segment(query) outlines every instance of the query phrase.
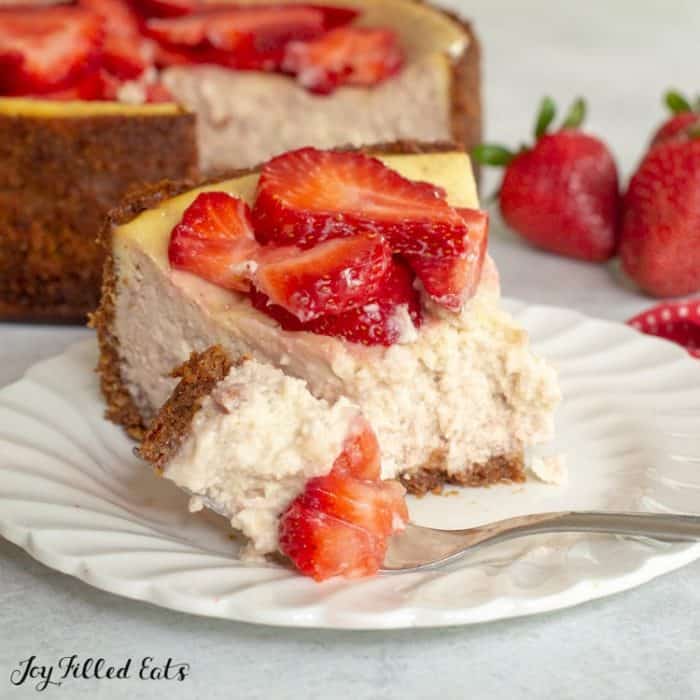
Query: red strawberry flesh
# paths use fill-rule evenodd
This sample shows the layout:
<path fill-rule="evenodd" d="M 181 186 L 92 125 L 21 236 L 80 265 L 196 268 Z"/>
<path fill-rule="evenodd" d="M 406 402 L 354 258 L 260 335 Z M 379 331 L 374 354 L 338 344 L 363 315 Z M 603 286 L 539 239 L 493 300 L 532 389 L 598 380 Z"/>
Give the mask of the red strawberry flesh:
<path fill-rule="evenodd" d="M 169 260 L 172 267 L 192 273 L 208 281 L 228 289 L 244 291 L 249 288 L 248 275 L 240 266 L 255 256 L 259 247 L 253 236 L 249 209 L 246 203 L 223 192 L 207 192 L 199 194 L 192 204 L 186 209 L 181 220 L 172 230 L 168 251 Z"/>
<path fill-rule="evenodd" d="M 256 235 L 262 242 L 291 243 L 307 248 L 330 238 L 354 235 L 358 229 L 373 231 L 384 236 L 396 253 L 410 254 L 454 255 L 464 253 L 466 226 L 458 213 L 447 204 L 444 191 L 430 184 L 408 180 L 386 166 L 377 159 L 355 152 L 320 151 L 313 148 L 304 148 L 275 157 L 262 168 L 253 213 Z"/>
<path fill-rule="evenodd" d="M 282 67 L 286 71 L 295 75 L 299 83 L 313 92 L 328 94 L 341 85 L 351 85 L 369 87 L 380 83 L 398 72 L 403 64 L 403 55 L 396 34 L 389 30 L 358 27 L 344 27 L 333 30 L 312 41 L 293 41 L 286 47 Z"/>
<path fill-rule="evenodd" d="M 293 39 L 306 40 L 319 36 L 324 30 L 324 16 L 321 10 L 311 6 L 301 5 L 280 6 L 231 7 L 211 8 L 177 18 L 148 20 L 146 26 L 149 34 L 168 46 L 203 49 L 214 49 L 216 53 L 208 53 L 209 58 L 232 68 L 274 70 L 281 64 L 284 46 Z"/>
<path fill-rule="evenodd" d="M 0 94 L 17 95 L 43 94 L 65 89 L 96 68 L 103 36 L 102 21 L 98 16 L 82 8 L 70 7 L 0 9 Z"/>
<path fill-rule="evenodd" d="M 441 257 L 429 256 L 407 256 L 408 261 L 422 283 L 427 294 L 439 304 L 453 311 L 458 311 L 464 303 L 476 293 L 480 280 L 488 242 L 488 213 L 482 210 L 464 208 L 457 210 L 467 225 L 467 250 L 460 256 Z"/>
<path fill-rule="evenodd" d="M 254 276 L 254 285 L 274 303 L 288 310 L 302 321 L 309 321 L 324 314 L 337 314 L 359 306 L 362 302 L 376 293 L 391 262 L 391 253 L 381 237 L 373 234 L 366 234 L 343 239 L 330 240 L 304 251 L 293 247 L 276 249 L 271 262 L 266 262 L 264 254 Z"/>
<path fill-rule="evenodd" d="M 385 279 L 375 295 L 358 307 L 337 315 L 327 314 L 305 323 L 280 306 L 272 304 L 266 296 L 254 289 L 249 294 L 254 307 L 279 322 L 283 329 L 291 331 L 305 331 L 342 338 L 348 341 L 371 346 L 376 345 L 390 346 L 399 341 L 404 331 L 402 324 L 406 322 L 406 312 L 415 329 L 423 323 L 419 295 L 413 284 L 414 276 L 404 264 L 394 260 Z"/>
<path fill-rule="evenodd" d="M 281 516 L 279 526 L 279 550 L 288 557 L 301 572 L 319 581 L 335 576 L 355 577 L 374 575 L 381 565 L 386 551 L 388 537 L 403 529 L 408 521 L 408 513 L 404 499 L 405 491 L 398 482 L 382 481 L 379 476 L 378 447 L 373 432 L 364 419 L 360 419 L 328 475 L 309 479 L 301 494 L 295 499 Z"/>

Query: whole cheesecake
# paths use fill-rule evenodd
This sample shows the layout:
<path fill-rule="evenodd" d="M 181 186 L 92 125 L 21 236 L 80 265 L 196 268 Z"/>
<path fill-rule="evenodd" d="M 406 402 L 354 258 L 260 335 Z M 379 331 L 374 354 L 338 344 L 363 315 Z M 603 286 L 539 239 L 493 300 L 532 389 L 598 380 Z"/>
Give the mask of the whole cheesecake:
<path fill-rule="evenodd" d="M 524 478 L 523 450 L 552 436 L 552 412 L 560 397 L 555 372 L 530 350 L 527 335 L 500 306 L 498 276 L 492 261 L 484 256 L 486 243 L 485 215 L 480 212 L 469 157 L 460 149 L 398 144 L 373 149 L 374 158 L 362 153 L 303 150 L 275 158 L 261 169 L 195 188 L 171 185 L 132 200 L 112 215 L 104 239 L 109 255 L 101 305 L 95 317 L 101 348 L 100 369 L 108 416 L 139 439 L 175 388 L 171 371 L 190 356 L 217 344 L 233 360 L 245 356 L 303 381 L 312 395 L 331 404 L 344 397 L 357 406 L 376 434 L 381 449 L 383 478 L 400 478 L 409 491 L 422 494 L 446 482 L 473 486 Z M 208 240 L 226 228 L 239 232 L 251 206 L 257 242 L 248 231 L 243 238 Z M 330 197 L 347 195 L 354 214 L 328 214 Z M 294 229 L 290 201 L 301 208 L 303 227 Z M 388 268 L 369 265 L 367 256 L 382 255 Z M 286 193 L 287 209 L 270 194 L 271 190 Z M 456 249 L 446 243 L 451 230 L 457 232 Z M 336 261 L 354 261 L 338 271 Z M 282 245 L 290 234 L 296 245 Z M 434 207 L 436 220 L 425 219 Z M 310 231 L 322 239 L 308 240 Z M 371 200 L 363 217 L 364 200 Z"/>
<path fill-rule="evenodd" d="M 428 4 L 411 0 L 349 0 L 331 9 L 346 25 L 307 42 L 297 42 L 297 63 L 242 63 L 219 49 L 181 44 L 182 29 L 231 5 L 223 2 L 143 2 L 133 7 L 166 9 L 165 15 L 134 18 L 137 39 L 113 19 L 132 7 L 121 0 L 106 1 L 115 11 L 103 17 L 102 44 L 85 56 L 84 66 L 94 65 L 96 50 L 104 63 L 98 72 L 31 94 L 0 78 L 0 319 L 59 321 L 80 321 L 97 303 L 102 260 L 95 238 L 101 221 L 130 189 L 165 179 L 176 180 L 253 166 L 275 154 L 304 145 L 331 147 L 410 139 L 424 141 L 451 140 L 471 147 L 481 139 L 481 112 L 478 41 L 468 23 Z M 332 89 L 314 82 L 315 66 L 306 67 L 306 48 L 336 36 L 335 32 L 356 33 L 355 40 L 390 34 L 393 49 L 400 57 L 383 73 L 356 83 L 334 74 Z M 94 0 L 81 0 L 74 6 L 30 10 L 37 13 L 70 12 L 64 23 L 69 27 L 102 4 Z M 287 7 L 311 8 L 300 2 L 247 0 L 234 5 L 283 13 Z M 12 35 L 14 25 L 7 19 L 13 10 L 0 10 L 0 34 Z M 195 28 L 212 44 L 211 31 L 197 23 Z"/>

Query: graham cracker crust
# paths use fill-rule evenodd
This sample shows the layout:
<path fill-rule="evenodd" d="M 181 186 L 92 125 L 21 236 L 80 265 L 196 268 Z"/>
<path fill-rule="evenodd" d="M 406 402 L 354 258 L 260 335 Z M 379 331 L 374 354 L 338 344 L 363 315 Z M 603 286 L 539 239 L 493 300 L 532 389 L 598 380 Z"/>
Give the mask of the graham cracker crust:
<path fill-rule="evenodd" d="M 188 360 L 172 372 L 172 376 L 180 379 L 172 394 L 152 421 L 138 449 L 139 455 L 154 466 L 157 470 L 162 471 L 166 464 L 176 453 L 189 432 L 189 427 L 203 400 L 212 390 L 217 383 L 226 377 L 232 366 L 232 362 L 220 346 L 213 346 L 201 353 L 193 353 Z"/>
<path fill-rule="evenodd" d="M 165 115 L 100 115 L 80 117 L 53 117 L 0 115 L 0 320 L 67 323 L 74 322 L 84 323 L 86 316 L 98 303 L 104 254 L 95 239 L 107 211 L 118 203 L 130 189 L 168 177 L 183 178 L 196 175 L 197 163 L 194 115 L 179 111 Z"/>
<path fill-rule="evenodd" d="M 399 475 L 399 480 L 411 495 L 422 496 L 430 492 L 434 493 L 439 492 L 444 484 L 451 484 L 463 487 L 482 487 L 503 482 L 511 482 L 522 483 L 526 480 L 524 461 L 522 454 L 496 456 L 481 464 L 471 464 L 464 471 L 449 473 L 444 467 L 445 459 L 444 455 L 438 452 L 433 454 L 428 463 L 416 469 L 404 472 Z"/>

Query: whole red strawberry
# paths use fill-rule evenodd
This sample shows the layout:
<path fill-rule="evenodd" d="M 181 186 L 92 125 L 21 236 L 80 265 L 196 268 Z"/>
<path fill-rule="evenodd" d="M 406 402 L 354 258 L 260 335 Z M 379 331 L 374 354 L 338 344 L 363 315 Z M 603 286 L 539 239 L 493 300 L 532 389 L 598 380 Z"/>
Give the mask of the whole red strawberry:
<path fill-rule="evenodd" d="M 664 97 L 664 101 L 672 115 L 657 131 L 652 140 L 650 147 L 651 148 L 671 140 L 676 141 L 688 141 L 692 139 L 694 133 L 700 129 L 700 98 L 696 99 L 692 105 L 686 97 L 677 91 L 668 91 Z"/>
<path fill-rule="evenodd" d="M 692 140 L 671 140 L 654 147 L 644 159 L 631 180 L 625 197 L 620 249 L 623 269 L 645 292 L 658 297 L 678 296 L 700 291 L 700 135 Z"/>
<path fill-rule="evenodd" d="M 570 257 L 590 261 L 605 261 L 615 254 L 620 202 L 617 168 L 611 152 L 602 141 L 579 130 L 585 115 L 585 102 L 579 98 L 573 105 L 561 128 L 553 133 L 547 133 L 557 111 L 551 98 L 544 98 L 535 125 L 535 144 L 514 153 L 500 146 L 482 145 L 475 149 L 474 156 L 481 164 L 507 166 L 499 194 L 501 212 L 506 222 L 531 243 L 550 251 Z"/>

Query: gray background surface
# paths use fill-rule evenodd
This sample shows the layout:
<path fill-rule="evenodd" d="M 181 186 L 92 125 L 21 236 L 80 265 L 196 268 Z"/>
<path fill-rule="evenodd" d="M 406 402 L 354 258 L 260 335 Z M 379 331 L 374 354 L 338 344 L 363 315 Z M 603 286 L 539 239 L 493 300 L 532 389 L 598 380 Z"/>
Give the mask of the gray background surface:
<path fill-rule="evenodd" d="M 112 663 L 147 656 L 190 663 L 191 675 L 185 682 L 145 681 L 79 681 L 45 691 L 43 697 L 142 698 L 458 698 L 700 698 L 700 562 L 632 591 L 548 615 L 465 628 L 375 633 L 284 630 L 191 617 L 108 595 L 38 564 L 13 545 L 0 540 L 0 698 L 36 697 L 34 689 L 10 687 L 9 676 L 20 660 L 35 654 L 46 664 L 66 655 L 103 656 Z M 606 135 L 626 175 L 634 166 L 653 127 L 663 116 L 658 97 L 670 83 L 689 91 L 697 89 L 700 4 L 697 0 L 590 0 L 586 2 L 530 0 L 456 1 L 444 3 L 475 19 L 485 47 L 485 77 L 488 138 L 516 145 L 529 131 L 538 99 L 546 91 L 564 104 L 580 93 L 590 98 L 590 129 Z M 491 248 L 500 268 L 506 294 L 526 301 L 572 307 L 594 316 L 622 321 L 651 303 L 618 280 L 615 266 L 592 266 L 568 261 L 529 249 L 503 228 L 495 216 Z M 0 325 L 0 386 L 16 379 L 35 361 L 55 354 L 89 332 L 77 329 Z M 490 191 L 497 180 L 488 175 L 485 190 Z"/>

